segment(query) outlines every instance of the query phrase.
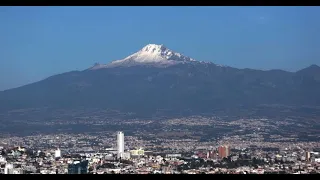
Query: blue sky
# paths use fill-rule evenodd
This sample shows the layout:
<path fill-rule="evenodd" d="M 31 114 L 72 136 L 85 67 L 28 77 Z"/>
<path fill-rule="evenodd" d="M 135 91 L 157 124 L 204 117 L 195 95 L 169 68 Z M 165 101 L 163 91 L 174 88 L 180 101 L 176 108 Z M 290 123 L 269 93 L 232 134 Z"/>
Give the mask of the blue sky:
<path fill-rule="evenodd" d="M 11 88 L 37 81 L 52 75 L 73 70 L 82 70 L 91 66 L 96 62 L 105 63 L 126 57 L 149 43 L 162 44 L 173 50 L 202 61 L 210 61 L 220 64 L 241 68 L 274 69 L 281 69 L 293 71 L 315 64 L 320 65 L 320 7 L 315 7 L 0 7 L 0 90 Z"/>

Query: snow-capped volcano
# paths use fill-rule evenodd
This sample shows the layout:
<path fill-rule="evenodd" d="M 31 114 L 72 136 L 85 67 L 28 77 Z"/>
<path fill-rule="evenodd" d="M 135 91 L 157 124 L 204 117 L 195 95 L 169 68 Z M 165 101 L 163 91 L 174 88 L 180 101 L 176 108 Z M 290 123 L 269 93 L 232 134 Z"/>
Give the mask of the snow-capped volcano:
<path fill-rule="evenodd" d="M 196 60 L 173 51 L 167 48 L 163 45 L 151 44 L 147 45 L 137 52 L 121 60 L 112 61 L 110 64 L 103 65 L 99 64 L 95 64 L 91 69 L 97 69 L 109 67 L 125 66 L 144 65 L 167 66 L 174 65 L 179 63 L 196 62 Z"/>
<path fill-rule="evenodd" d="M 195 61 L 194 59 L 190 58 L 179 53 L 177 53 L 167 48 L 164 45 L 150 44 L 144 47 L 139 51 L 125 58 L 125 59 L 112 62 L 113 63 L 117 63 L 127 61 L 133 61 L 141 63 L 153 63 L 158 62 L 177 61 Z"/>

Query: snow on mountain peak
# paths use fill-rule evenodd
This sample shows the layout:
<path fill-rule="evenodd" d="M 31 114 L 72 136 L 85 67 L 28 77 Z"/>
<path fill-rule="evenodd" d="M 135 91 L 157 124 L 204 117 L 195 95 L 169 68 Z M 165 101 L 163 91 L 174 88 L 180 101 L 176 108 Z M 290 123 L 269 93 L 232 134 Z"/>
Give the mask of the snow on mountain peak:
<path fill-rule="evenodd" d="M 177 53 L 167 48 L 163 45 L 151 44 L 145 45 L 142 49 L 135 53 L 121 60 L 114 61 L 110 64 L 124 64 L 128 65 L 139 64 L 143 64 L 147 63 L 148 64 L 152 63 L 161 64 L 175 64 L 180 62 L 184 62 L 195 61 L 194 59 L 190 58 L 179 53 Z"/>
<path fill-rule="evenodd" d="M 140 51 L 145 52 L 153 53 L 156 52 L 165 51 L 167 49 L 163 44 L 159 45 L 155 44 L 149 44 L 147 45 L 140 50 Z"/>
<path fill-rule="evenodd" d="M 168 66 L 178 64 L 180 63 L 197 62 L 197 61 L 189 57 L 183 55 L 179 53 L 173 51 L 169 49 L 163 45 L 153 44 L 149 44 L 145 46 L 142 49 L 131 55 L 121 60 L 112 61 L 110 64 L 102 65 L 101 64 L 94 66 L 89 69 L 97 69 L 110 67 L 125 66 L 143 65 L 164 66 Z"/>

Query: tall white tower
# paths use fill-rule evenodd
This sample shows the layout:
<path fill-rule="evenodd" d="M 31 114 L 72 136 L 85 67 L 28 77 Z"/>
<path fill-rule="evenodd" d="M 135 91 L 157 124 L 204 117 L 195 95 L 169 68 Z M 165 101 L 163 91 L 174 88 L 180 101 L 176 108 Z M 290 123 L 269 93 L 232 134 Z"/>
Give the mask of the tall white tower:
<path fill-rule="evenodd" d="M 61 151 L 58 147 L 55 151 L 55 158 L 60 158 L 61 156 Z"/>
<path fill-rule="evenodd" d="M 123 157 L 124 149 L 124 133 L 120 131 L 118 132 L 117 133 L 117 143 L 118 157 Z"/>

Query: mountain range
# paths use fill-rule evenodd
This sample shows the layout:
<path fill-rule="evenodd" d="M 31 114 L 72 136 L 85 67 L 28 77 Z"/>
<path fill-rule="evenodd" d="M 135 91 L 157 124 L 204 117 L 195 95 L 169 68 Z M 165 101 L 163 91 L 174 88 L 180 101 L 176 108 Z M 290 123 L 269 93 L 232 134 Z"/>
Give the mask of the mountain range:
<path fill-rule="evenodd" d="M 123 112 L 131 112 L 137 114 L 154 116 L 160 111 L 165 115 L 170 112 L 190 112 L 194 114 L 211 113 L 218 109 L 239 108 L 253 107 L 263 105 L 310 106 L 315 107 L 320 105 L 320 67 L 315 64 L 296 72 L 288 72 L 281 70 L 268 70 L 240 69 L 208 62 L 198 61 L 169 49 L 163 45 L 149 44 L 137 52 L 121 60 L 117 60 L 107 64 L 97 64 L 82 71 L 73 71 L 52 76 L 41 81 L 16 88 L 0 92 L 0 113 L 5 113 L 15 109 L 38 108 L 54 108 L 65 109 L 88 108 L 113 109 Z"/>

